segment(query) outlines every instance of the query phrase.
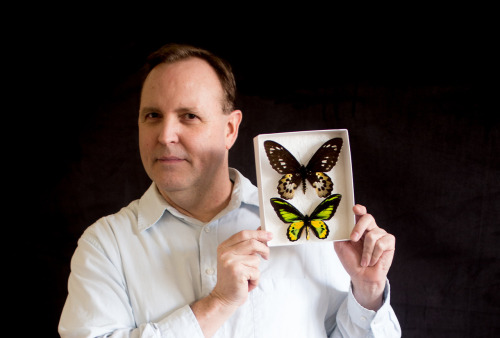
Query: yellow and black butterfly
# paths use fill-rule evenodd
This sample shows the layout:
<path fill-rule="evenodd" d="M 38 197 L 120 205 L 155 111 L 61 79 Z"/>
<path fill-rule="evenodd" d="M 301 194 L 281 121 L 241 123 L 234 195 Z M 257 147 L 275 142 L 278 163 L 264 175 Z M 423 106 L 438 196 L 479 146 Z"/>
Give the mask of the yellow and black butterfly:
<path fill-rule="evenodd" d="M 293 242 L 297 241 L 301 236 L 305 227 L 307 241 L 310 238 L 309 227 L 319 239 L 325 239 L 329 234 L 330 230 L 324 221 L 332 218 L 338 207 L 342 196 L 339 194 L 334 194 L 324 199 L 314 210 L 310 216 L 306 215 L 305 216 L 292 205 L 283 199 L 277 198 L 271 198 L 270 202 L 279 218 L 285 223 L 291 223 L 287 230 L 287 238 Z"/>
<path fill-rule="evenodd" d="M 303 192 L 306 193 L 306 178 L 315 189 L 318 196 L 324 198 L 332 193 L 333 187 L 333 183 L 330 177 L 326 173 L 334 167 L 338 159 L 342 146 L 343 142 L 342 138 L 333 138 L 324 143 L 314 154 L 306 166 L 300 164 L 294 156 L 284 147 L 278 143 L 270 140 L 264 141 L 264 147 L 272 168 L 284 176 L 279 181 L 277 188 L 279 195 L 285 199 L 292 199 L 298 186 L 302 181 Z"/>

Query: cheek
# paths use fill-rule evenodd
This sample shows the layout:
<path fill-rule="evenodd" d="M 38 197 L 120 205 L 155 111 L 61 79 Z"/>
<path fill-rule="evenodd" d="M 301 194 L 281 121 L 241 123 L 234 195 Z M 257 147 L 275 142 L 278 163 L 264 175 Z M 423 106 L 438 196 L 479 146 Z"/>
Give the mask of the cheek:
<path fill-rule="evenodd" d="M 225 135 L 225 129 L 220 127 L 215 130 L 214 129 L 212 135 L 210 135 L 209 139 L 207 142 L 213 149 L 213 151 L 220 152 L 225 152 L 226 150 L 226 145 L 227 141 Z"/>
<path fill-rule="evenodd" d="M 198 154 L 200 158 L 203 158 L 205 162 L 212 162 L 215 160 L 219 161 L 223 158 L 226 151 L 226 141 L 222 130 L 218 129 L 213 129 L 208 133 L 200 133 L 188 135 L 188 134 L 183 135 L 183 143 L 186 148 L 192 153 Z"/>
<path fill-rule="evenodd" d="M 149 157 L 149 155 L 152 151 L 152 149 L 151 149 L 154 144 L 150 134 L 148 133 L 143 132 L 139 131 L 139 147 L 141 158 L 144 160 Z"/>
<path fill-rule="evenodd" d="M 138 137 L 139 142 L 139 146 L 141 153 L 146 149 L 147 140 L 145 138 L 144 134 L 140 132 L 139 133 L 139 139 Z"/>

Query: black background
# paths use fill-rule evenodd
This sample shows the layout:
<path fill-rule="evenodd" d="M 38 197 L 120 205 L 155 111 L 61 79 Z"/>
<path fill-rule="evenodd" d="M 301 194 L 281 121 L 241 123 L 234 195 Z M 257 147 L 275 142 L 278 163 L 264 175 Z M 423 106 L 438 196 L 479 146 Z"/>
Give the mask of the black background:
<path fill-rule="evenodd" d="M 21 180 L 12 199 L 20 210 L 15 224 L 9 227 L 28 244 L 30 255 L 12 261 L 23 272 L 21 282 L 11 278 L 22 290 L 11 313 L 46 336 L 54 335 L 65 298 L 71 256 L 82 231 L 100 217 L 115 212 L 144 193 L 150 183 L 142 168 L 138 152 L 136 121 L 140 87 L 139 72 L 146 55 L 167 42 L 188 43 L 207 48 L 232 63 L 239 90 L 237 105 L 245 114 L 237 143 L 231 151 L 229 163 L 255 182 L 255 173 L 252 138 L 258 134 L 304 130 L 347 128 L 350 136 L 356 202 L 366 205 L 381 226 L 397 237 L 396 257 L 389 273 L 392 289 L 392 305 L 397 314 L 405 337 L 490 337 L 500 329 L 500 285 L 499 138 L 497 58 L 494 54 L 493 24 L 485 17 L 471 22 L 466 9 L 459 16 L 445 22 L 440 18 L 419 17 L 410 21 L 403 15 L 395 22 L 373 20 L 361 27 L 356 15 L 342 25 L 335 22 L 340 14 L 334 13 L 320 24 L 306 24 L 298 18 L 262 30 L 259 16 L 243 22 L 232 17 L 218 18 L 219 26 L 199 25 L 188 14 L 181 24 L 166 24 L 171 13 L 163 21 L 109 20 L 111 14 L 98 21 L 88 15 L 78 19 L 54 15 L 32 27 L 29 33 L 17 39 L 12 55 L 23 62 L 14 68 L 16 79 L 12 87 L 21 95 L 8 115 L 16 120 L 5 127 L 20 133 L 8 143 L 10 149 L 21 145 L 21 159 L 10 159 Z"/>

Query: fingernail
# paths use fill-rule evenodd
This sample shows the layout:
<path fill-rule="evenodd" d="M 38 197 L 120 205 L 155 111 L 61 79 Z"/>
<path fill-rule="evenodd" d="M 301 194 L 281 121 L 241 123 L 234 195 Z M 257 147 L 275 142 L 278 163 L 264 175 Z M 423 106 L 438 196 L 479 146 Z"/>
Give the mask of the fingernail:
<path fill-rule="evenodd" d="M 273 237 L 273 233 L 271 232 L 267 232 L 267 236 L 268 240 L 271 240 Z"/>
<path fill-rule="evenodd" d="M 361 267 L 366 267 L 367 266 L 367 262 L 366 258 L 362 258 L 361 263 Z"/>

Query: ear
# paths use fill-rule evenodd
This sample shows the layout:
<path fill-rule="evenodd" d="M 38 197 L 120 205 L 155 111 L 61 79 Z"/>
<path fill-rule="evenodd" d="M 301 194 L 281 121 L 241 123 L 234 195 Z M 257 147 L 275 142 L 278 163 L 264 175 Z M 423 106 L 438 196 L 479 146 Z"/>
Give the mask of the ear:
<path fill-rule="evenodd" d="M 239 110 L 233 110 L 228 116 L 226 128 L 226 149 L 228 150 L 232 147 L 236 140 L 237 139 L 239 127 L 242 119 L 242 112 Z"/>

